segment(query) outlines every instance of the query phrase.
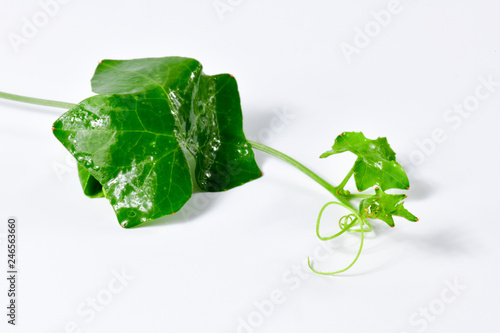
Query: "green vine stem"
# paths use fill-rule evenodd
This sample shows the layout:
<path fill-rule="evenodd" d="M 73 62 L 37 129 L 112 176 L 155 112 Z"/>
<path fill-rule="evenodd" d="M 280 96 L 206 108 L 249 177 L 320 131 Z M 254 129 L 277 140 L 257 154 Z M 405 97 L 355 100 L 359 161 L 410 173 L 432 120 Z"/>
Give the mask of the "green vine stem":
<path fill-rule="evenodd" d="M 345 186 L 353 174 L 354 173 L 354 169 L 352 167 L 351 169 L 343 180 L 336 188 L 337 192 L 339 192 L 344 189 Z"/>
<path fill-rule="evenodd" d="M 340 202 L 330 202 L 324 205 L 320 212 L 317 223 L 316 230 L 318 237 L 322 240 L 328 240 L 337 237 L 346 231 L 352 231 L 361 232 L 361 243 L 357 255 L 351 264 L 345 268 L 341 270 L 333 272 L 319 272 L 312 268 L 310 259 L 308 256 L 308 264 L 310 269 L 317 274 L 326 275 L 331 275 L 343 272 L 352 267 L 359 257 L 363 246 L 364 236 L 364 232 L 371 231 L 371 225 L 362 219 L 354 208 L 345 197 L 366 197 L 362 194 L 346 194 L 350 192 L 342 190 L 353 174 L 352 168 L 339 186 L 335 187 L 299 162 L 287 155 L 263 144 L 249 140 L 250 145 L 254 148 L 262 151 L 280 159 L 295 167 L 330 192 Z M 319 233 L 319 226 L 322 214 L 325 208 L 331 204 L 337 204 L 351 211 L 356 218 L 338 233 L 329 237 L 322 237 Z M 37 105 L 61 108 L 68 109 L 73 108 L 76 104 L 50 100 L 27 97 L 3 92 L 0 92 L 0 98 Z M 351 230 L 351 228 L 360 223 L 360 230 Z M 364 224 L 368 225 L 369 229 L 364 230 Z"/>
<path fill-rule="evenodd" d="M 346 199 L 337 193 L 338 188 L 335 187 L 323 179 L 306 167 L 294 159 L 285 154 L 265 145 L 249 140 L 250 145 L 254 148 L 262 151 L 281 159 L 295 167 L 314 180 L 326 189 L 345 205 L 352 207 Z M 0 98 L 38 105 L 55 107 L 68 109 L 74 107 L 75 104 L 57 101 L 34 98 L 2 92 L 0 92 Z"/>
<path fill-rule="evenodd" d="M 353 226 L 359 223 L 355 223 L 351 226 L 350 222 L 356 222 L 356 219 L 353 219 L 354 214 L 350 214 L 340 218 L 339 223 L 340 230 L 346 228 L 348 232 L 361 232 L 361 229 L 352 229 Z M 364 223 L 367 227 L 364 231 L 365 232 L 370 232 L 374 229 L 373 228 L 369 222 L 368 222 L 365 218 Z"/>
<path fill-rule="evenodd" d="M 347 194 L 346 197 L 351 198 L 366 198 L 371 197 L 375 194 Z"/>
<path fill-rule="evenodd" d="M 249 140 L 249 142 L 253 148 L 260 150 L 278 158 L 284 161 L 298 169 L 315 181 L 322 186 L 332 194 L 342 203 L 346 206 L 353 209 L 352 205 L 342 196 L 337 192 L 338 189 L 329 183 L 312 171 L 299 162 L 287 155 L 283 153 L 265 145 Z"/>
<path fill-rule="evenodd" d="M 373 229 L 372 225 L 365 219 L 362 223 L 368 227 L 363 229 L 364 230 L 358 229 L 350 229 L 346 231 L 351 232 L 371 232 Z"/>
<path fill-rule="evenodd" d="M 32 104 L 46 106 L 61 108 L 69 109 L 75 106 L 75 104 L 57 101 L 42 99 L 28 97 L 2 92 L 0 92 L 0 98 L 16 101 L 21 102 Z"/>
<path fill-rule="evenodd" d="M 329 240 L 337 237 L 347 231 L 360 232 L 361 234 L 361 240 L 359 249 L 356 256 L 352 262 L 344 269 L 332 272 L 321 272 L 314 269 L 311 265 L 310 257 L 308 257 L 308 266 L 313 272 L 322 275 L 332 275 L 344 272 L 353 266 L 360 256 L 364 242 L 364 233 L 373 230 L 369 223 L 359 216 L 358 212 L 354 208 L 340 192 L 353 174 L 353 169 L 351 169 L 343 181 L 338 187 L 334 187 L 309 169 L 294 159 L 274 149 L 259 143 L 251 141 L 249 141 L 253 148 L 263 151 L 281 159 L 295 167 L 307 175 L 325 188 L 337 198 L 340 202 L 333 201 L 328 203 L 323 206 L 319 214 L 316 226 L 316 232 L 318 237 L 322 240 Z M 339 232 L 332 236 L 328 237 L 322 237 L 319 232 L 319 227 L 322 215 L 326 207 L 332 204 L 339 205 L 351 211 L 356 218 L 348 225 Z M 358 224 L 360 225 L 360 230 L 351 230 L 351 228 Z M 364 224 L 368 224 L 368 229 L 364 229 Z"/>

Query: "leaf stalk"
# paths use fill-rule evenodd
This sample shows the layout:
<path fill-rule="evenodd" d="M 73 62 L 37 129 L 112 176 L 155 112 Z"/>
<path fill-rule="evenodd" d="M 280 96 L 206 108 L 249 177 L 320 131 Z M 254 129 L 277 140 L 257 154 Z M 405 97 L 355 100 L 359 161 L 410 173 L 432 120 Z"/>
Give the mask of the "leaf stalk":
<path fill-rule="evenodd" d="M 57 101 L 42 99 L 29 97 L 1 92 L 0 93 L 0 98 L 26 103 L 37 105 L 69 109 L 75 106 L 75 104 Z"/>

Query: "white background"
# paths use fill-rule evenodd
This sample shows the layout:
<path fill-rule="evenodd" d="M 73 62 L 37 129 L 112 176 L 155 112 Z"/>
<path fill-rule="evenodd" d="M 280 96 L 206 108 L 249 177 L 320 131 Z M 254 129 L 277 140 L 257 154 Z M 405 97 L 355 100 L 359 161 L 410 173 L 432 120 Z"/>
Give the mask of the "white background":
<path fill-rule="evenodd" d="M 15 215 L 19 220 L 19 302 L 17 332 L 263 332 L 497 332 L 500 291 L 498 280 L 500 253 L 498 239 L 500 86 L 482 87 L 481 78 L 500 83 L 500 2 L 492 0 L 402 1 L 381 27 L 372 14 L 388 8 L 389 1 L 357 1 L 233 0 L 161 1 L 145 0 L 85 1 L 75 0 L 49 8 L 53 16 L 46 19 L 39 1 L 0 0 L 0 91 L 76 103 L 92 94 L 89 81 L 100 59 L 127 59 L 144 57 L 183 56 L 199 59 L 208 74 L 227 72 L 235 76 L 239 84 L 247 136 L 290 154 L 338 185 L 355 158 L 347 153 L 321 160 L 317 157 L 331 146 L 336 136 L 343 131 L 362 131 L 370 138 L 386 136 L 410 175 L 411 186 L 405 206 L 421 219 L 416 224 L 397 217 L 395 229 L 377 220 L 374 233 L 368 235 L 361 258 L 351 270 L 333 277 L 316 276 L 303 267 L 306 258 L 320 248 L 315 233 L 315 220 L 322 205 L 333 198 L 325 190 L 288 165 L 257 151 L 257 158 L 265 177 L 222 194 L 198 195 L 187 206 L 193 214 L 188 219 L 181 213 L 132 230 L 121 229 L 106 199 L 87 199 L 82 193 L 73 162 L 51 132 L 51 125 L 64 110 L 0 100 L 0 237 L 2 272 L 6 270 L 6 217 Z M 360 235 L 349 234 L 325 244 L 333 253 L 315 266 L 320 270 L 342 269 L 355 256 Z M 13 331 L 6 323 L 7 283 L 3 277 L 0 281 L 1 332 Z M 40 27 L 16 47 L 10 40 L 14 34 L 22 37 L 23 26 L 35 20 Z M 327 211 L 324 232 L 332 231 L 341 212 L 337 207 Z M 465 102 L 472 111 L 460 116 L 449 109 Z M 357 52 L 346 58 L 341 47 L 357 47 Z M 285 123 L 274 120 L 277 112 L 290 114 Z M 124 272 L 131 279 L 121 284 L 113 277 Z M 89 301 L 100 298 L 99 311 L 90 310 Z M 279 304 L 270 305 L 271 294 L 282 294 Z M 364 28 L 372 29 L 367 41 L 358 35 Z M 433 131 L 442 132 L 438 141 L 431 142 Z M 218 13 L 213 4 L 230 6 Z M 483 99 L 475 106 L 477 88 Z"/>

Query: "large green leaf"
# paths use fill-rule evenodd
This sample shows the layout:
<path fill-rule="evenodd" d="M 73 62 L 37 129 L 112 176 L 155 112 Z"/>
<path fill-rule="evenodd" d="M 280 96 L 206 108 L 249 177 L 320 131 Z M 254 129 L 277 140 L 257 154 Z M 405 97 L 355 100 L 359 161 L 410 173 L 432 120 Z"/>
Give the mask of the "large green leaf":
<path fill-rule="evenodd" d="M 405 218 L 410 221 L 415 222 L 419 219 L 404 208 L 402 201 L 407 197 L 403 194 L 395 194 L 397 195 L 386 194 L 384 191 L 377 187 L 375 190 L 375 195 L 361 201 L 359 211 L 362 217 L 374 219 L 379 219 L 387 223 L 389 226 L 394 227 L 394 223 L 393 216 L 400 216 Z"/>
<path fill-rule="evenodd" d="M 195 176 L 198 186 L 205 191 L 220 191 L 229 189 L 260 177 L 261 173 L 254 159 L 254 154 L 242 131 L 242 118 L 238 88 L 234 78 L 227 74 L 208 76 L 203 74 L 201 64 L 194 59 L 175 57 L 128 60 L 105 60 L 100 63 L 92 79 L 93 91 L 100 94 L 83 101 L 60 117 L 54 124 L 54 134 L 78 161 L 80 178 L 85 194 L 92 197 L 102 196 L 101 188 L 113 207 L 122 227 L 132 227 L 153 219 L 176 212 L 188 201 L 192 194 L 192 184 L 189 166 L 185 154 L 190 151 L 196 161 Z"/>
<path fill-rule="evenodd" d="M 356 186 L 359 191 L 363 191 L 372 186 L 378 185 L 384 190 L 393 188 L 402 189 L 409 189 L 409 181 L 406 174 L 401 165 L 396 162 L 395 153 L 389 145 L 385 137 L 374 140 L 367 139 L 362 132 L 344 132 L 336 138 L 335 142 L 331 150 L 324 153 L 319 157 L 324 158 L 334 154 L 350 151 L 358 156 L 353 168 Z"/>

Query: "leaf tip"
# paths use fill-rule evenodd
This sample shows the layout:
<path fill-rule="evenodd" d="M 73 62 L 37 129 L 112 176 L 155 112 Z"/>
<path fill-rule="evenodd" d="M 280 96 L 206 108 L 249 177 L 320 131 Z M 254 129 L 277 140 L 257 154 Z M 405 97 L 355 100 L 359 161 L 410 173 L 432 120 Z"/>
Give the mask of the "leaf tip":
<path fill-rule="evenodd" d="M 407 185 L 406 190 L 409 190 L 410 187 L 408 186 Z"/>
<path fill-rule="evenodd" d="M 52 131 L 54 131 L 56 129 L 53 125 L 52 127 Z"/>
<path fill-rule="evenodd" d="M 417 218 L 415 218 L 415 222 L 418 222 L 420 220 Z"/>

